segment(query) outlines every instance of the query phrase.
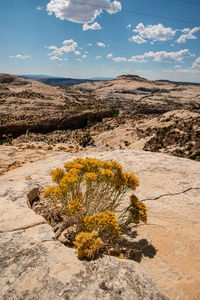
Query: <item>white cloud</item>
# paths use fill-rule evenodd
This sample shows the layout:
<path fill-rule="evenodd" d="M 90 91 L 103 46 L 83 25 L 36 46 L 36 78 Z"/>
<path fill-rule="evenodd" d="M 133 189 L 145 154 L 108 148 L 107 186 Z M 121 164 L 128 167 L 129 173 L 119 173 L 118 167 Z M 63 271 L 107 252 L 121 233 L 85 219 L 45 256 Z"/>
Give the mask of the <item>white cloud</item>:
<path fill-rule="evenodd" d="M 175 73 L 173 72 L 180 73 L 187 73 L 192 75 L 197 74 L 199 74 L 200 72 L 200 70 L 198 70 L 189 68 L 187 69 L 180 69 L 172 70 L 170 69 L 162 70 L 162 72 L 169 73 Z"/>
<path fill-rule="evenodd" d="M 30 59 L 32 58 L 28 55 L 24 55 L 18 54 L 14 56 L 10 56 L 10 58 L 15 59 Z"/>
<path fill-rule="evenodd" d="M 101 56 L 96 56 L 96 59 L 101 59 Z"/>
<path fill-rule="evenodd" d="M 36 9 L 40 11 L 44 9 L 44 7 L 42 6 L 37 6 Z"/>
<path fill-rule="evenodd" d="M 83 61 L 79 58 L 75 60 L 77 60 L 77 61 L 81 62 Z"/>
<path fill-rule="evenodd" d="M 133 37 L 129 38 L 129 41 L 133 41 L 138 44 L 142 44 L 146 42 L 146 40 L 144 40 L 141 36 L 137 35 L 135 36 L 131 36 Z"/>
<path fill-rule="evenodd" d="M 108 59 L 111 59 L 115 62 L 124 62 L 128 61 L 127 58 L 123 57 L 113 57 L 113 53 L 112 55 L 111 53 L 106 56 Z"/>
<path fill-rule="evenodd" d="M 200 70 L 193 69 L 195 70 L 188 68 L 190 69 L 179 69 L 175 71 L 177 72 L 188 73 L 195 74 L 200 73 Z"/>
<path fill-rule="evenodd" d="M 52 15 L 54 12 L 56 17 L 62 20 L 66 20 L 71 21 L 77 23 L 90 23 L 94 21 L 104 10 L 110 14 L 114 14 L 120 11 L 121 11 L 122 7 L 120 2 L 119 1 L 115 1 L 111 2 L 111 0 L 80 0 L 76 2 L 77 1 L 69 0 L 50 0 L 50 1 L 47 5 L 47 10 L 49 15 Z"/>
<path fill-rule="evenodd" d="M 131 26 L 133 25 L 129 24 L 125 27 L 127 28 L 131 28 Z"/>
<path fill-rule="evenodd" d="M 180 68 L 183 66 L 179 65 L 176 65 L 174 66 L 175 70 L 169 69 L 163 70 L 163 72 L 170 72 L 183 73 L 187 73 L 192 75 L 197 74 L 199 74 L 200 72 L 200 57 L 199 57 L 193 62 L 192 66 L 184 69 L 185 68 Z"/>
<path fill-rule="evenodd" d="M 199 70 L 200 70 L 200 57 L 199 57 L 193 62 L 192 67 L 193 68 Z"/>
<path fill-rule="evenodd" d="M 112 57 L 112 60 L 115 62 L 125 62 L 128 60 L 124 57 Z"/>
<path fill-rule="evenodd" d="M 62 58 L 59 57 L 54 55 L 55 56 L 51 56 L 50 59 L 51 60 L 55 60 L 62 61 Z"/>
<path fill-rule="evenodd" d="M 87 58 L 87 55 L 85 54 L 83 55 L 82 56 L 83 59 Z"/>
<path fill-rule="evenodd" d="M 151 39 L 154 41 L 166 41 L 174 37 L 176 33 L 176 30 L 174 30 L 170 27 L 164 27 L 164 25 L 160 23 L 156 25 L 148 25 L 145 27 L 143 23 L 139 23 L 133 31 L 133 32 L 137 32 L 142 38 Z"/>
<path fill-rule="evenodd" d="M 92 47 L 94 46 L 90 43 L 88 43 L 88 46 Z"/>
<path fill-rule="evenodd" d="M 86 22 L 83 26 L 83 31 L 92 30 L 101 30 L 102 28 L 100 24 L 96 22 L 94 22 L 94 23 L 90 25 L 87 23 Z"/>
<path fill-rule="evenodd" d="M 180 65 L 176 65 L 173 67 L 177 69 L 183 67 Z"/>
<path fill-rule="evenodd" d="M 132 56 L 129 60 L 128 58 L 128 62 L 131 62 L 144 63 L 149 61 L 146 59 L 144 59 L 144 55 L 140 55 L 136 56 Z"/>
<path fill-rule="evenodd" d="M 106 47 L 106 45 L 105 44 L 101 42 L 97 42 L 97 45 L 100 47 Z"/>
<path fill-rule="evenodd" d="M 174 62 L 182 62 L 184 58 L 195 56 L 187 49 L 184 49 L 176 52 L 172 52 L 162 51 L 152 52 L 152 51 L 144 53 L 143 55 L 133 56 L 127 61 L 132 62 L 147 62 L 148 57 L 149 58 L 152 58 L 154 61 L 159 62 L 173 63 Z"/>
<path fill-rule="evenodd" d="M 108 53 L 107 58 L 112 58 L 113 56 L 113 54 L 109 54 Z"/>
<path fill-rule="evenodd" d="M 141 55 L 133 56 L 130 58 L 129 59 L 125 57 L 114 57 L 111 53 L 107 55 L 108 60 L 109 58 L 113 60 L 115 62 L 126 62 L 144 63 L 148 62 L 149 59 L 154 59 L 152 60 L 156 62 L 173 63 L 181 63 L 185 58 L 194 56 L 188 49 L 184 49 L 176 52 L 158 51 L 156 52 L 151 51 L 149 52 L 145 52 L 145 53 Z M 194 61 L 194 65 L 199 65 L 200 63 L 200 57 L 199 60 L 197 58 L 196 63 Z M 176 66 L 177 68 L 179 67 L 177 66 Z"/>
<path fill-rule="evenodd" d="M 159 52 L 149 52 L 147 55 L 147 57 L 151 57 L 155 58 L 152 60 L 159 62 L 179 62 L 183 61 L 184 58 L 193 56 L 188 49 L 185 49 L 175 52 L 157 51 Z"/>
<path fill-rule="evenodd" d="M 66 61 L 70 60 L 68 58 L 64 58 L 65 62 Z"/>
<path fill-rule="evenodd" d="M 190 31 L 190 28 L 185 28 L 181 31 L 185 33 L 186 33 Z"/>
<path fill-rule="evenodd" d="M 72 39 L 68 40 L 64 40 L 63 43 L 63 44 L 60 48 L 56 46 L 52 45 L 47 47 L 49 50 L 53 50 L 52 52 L 47 55 L 52 56 L 61 56 L 65 53 L 74 53 L 76 55 L 80 55 L 80 52 L 77 50 L 78 44 Z"/>
<path fill-rule="evenodd" d="M 197 39 L 197 37 L 193 34 L 196 32 L 200 30 L 200 27 L 195 27 L 191 29 L 189 28 L 185 28 L 181 31 L 185 34 L 183 34 L 175 41 L 178 43 L 185 43 L 187 40 L 192 39 Z"/>

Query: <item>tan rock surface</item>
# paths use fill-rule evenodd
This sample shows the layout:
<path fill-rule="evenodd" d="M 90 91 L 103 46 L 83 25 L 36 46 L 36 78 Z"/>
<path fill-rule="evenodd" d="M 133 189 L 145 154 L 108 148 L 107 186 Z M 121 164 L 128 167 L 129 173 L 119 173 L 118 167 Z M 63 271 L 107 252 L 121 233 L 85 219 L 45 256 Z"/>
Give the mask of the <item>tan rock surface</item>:
<path fill-rule="evenodd" d="M 136 241 L 145 238 L 156 247 L 158 253 L 151 259 L 146 257 L 142 260 L 141 264 L 153 277 L 171 299 L 180 300 L 184 299 L 193 300 L 199 299 L 200 291 L 199 270 L 200 262 L 200 244 L 199 240 L 200 224 L 199 196 L 200 184 L 200 163 L 186 159 L 177 158 L 162 154 L 128 150 L 118 151 L 109 152 L 86 152 L 84 156 L 91 156 L 106 160 L 115 159 L 120 162 L 127 171 L 134 171 L 139 178 L 141 184 L 136 193 L 141 200 L 150 199 L 145 202 L 149 209 L 149 220 L 148 225 L 142 225 L 135 228 L 137 234 Z M 33 211 L 27 208 L 25 195 L 35 182 L 41 186 L 51 185 L 50 170 L 57 167 L 63 167 L 64 162 L 72 160 L 75 156 L 68 153 L 56 152 L 53 157 L 30 164 L 26 164 L 18 169 L 12 170 L 0 177 L 1 182 L 1 202 L 2 206 L 1 215 L 2 224 L 1 228 L 3 240 L 7 234 L 10 240 L 15 243 L 13 235 L 20 237 L 22 233 L 29 236 L 28 230 L 39 230 L 39 228 L 49 228 L 48 225 L 41 225 L 41 217 L 36 215 Z M 38 244 L 41 262 L 45 261 L 47 266 L 51 260 L 51 278 L 58 276 L 60 282 L 65 281 L 65 274 L 68 260 L 75 265 L 80 263 L 72 253 L 73 259 L 65 260 L 60 254 L 60 263 L 56 262 L 58 270 L 54 268 L 54 252 L 57 247 L 68 257 L 68 250 L 71 254 L 74 250 L 66 248 L 57 242 L 50 242 Z M 25 295 L 21 284 L 19 290 L 19 282 L 15 282 L 19 295 Z M 36 275 L 33 286 L 36 287 L 39 279 Z M 28 272 L 24 282 L 29 280 L 30 273 Z M 16 270 L 17 265 L 11 264 L 11 269 Z M 37 268 L 33 266 L 32 270 L 35 274 Z M 117 269 L 117 260 L 114 259 L 114 264 Z M 30 175 L 32 180 L 24 180 Z M 31 240 L 36 238 L 31 234 Z M 42 237 L 44 230 L 40 230 Z M 101 269 L 101 262 L 97 267 Z M 9 287 L 4 286 L 4 291 Z M 26 230 L 19 230 L 26 227 Z M 48 249 L 46 253 L 46 244 Z M 53 249 L 48 245 L 52 245 Z"/>

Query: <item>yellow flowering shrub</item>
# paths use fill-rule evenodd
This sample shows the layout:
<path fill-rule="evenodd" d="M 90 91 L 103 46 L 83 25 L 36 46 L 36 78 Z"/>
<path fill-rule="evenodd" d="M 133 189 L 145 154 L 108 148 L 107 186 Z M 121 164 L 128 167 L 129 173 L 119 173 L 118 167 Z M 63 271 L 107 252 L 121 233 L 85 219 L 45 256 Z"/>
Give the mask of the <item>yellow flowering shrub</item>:
<path fill-rule="evenodd" d="M 97 232 L 93 231 L 91 232 L 80 232 L 80 233 L 76 235 L 76 238 L 74 243 L 76 247 L 76 251 L 78 256 L 80 259 L 87 258 L 93 258 L 99 251 L 103 246 L 103 244 L 101 238 L 99 237 Z"/>
<path fill-rule="evenodd" d="M 75 225 L 77 229 L 77 234 L 75 244 L 77 251 L 79 257 L 91 257 L 100 250 L 100 245 L 103 243 L 116 241 L 127 228 L 130 223 L 137 224 L 141 221 L 146 222 L 147 218 L 145 205 L 138 200 L 136 196 L 131 196 L 131 204 L 118 215 L 119 207 L 126 193 L 135 190 L 139 183 L 137 178 L 134 173 L 127 173 L 122 171 L 122 166 L 114 160 L 108 161 L 104 161 L 94 158 L 76 158 L 71 162 L 67 162 L 64 166 L 65 170 L 58 168 L 55 170 L 51 171 L 52 180 L 57 184 L 46 189 L 45 196 L 51 199 L 55 207 L 61 215 L 67 216 L 71 225 Z"/>
<path fill-rule="evenodd" d="M 83 221 L 85 228 L 85 230 L 90 232 L 95 230 L 99 232 L 99 234 L 102 238 L 109 237 L 117 237 L 121 236 L 121 234 L 119 226 L 117 223 L 118 221 L 116 216 L 115 213 L 111 212 L 108 210 L 105 211 L 105 212 L 93 215 L 94 216 L 88 216 L 84 217 Z"/>
<path fill-rule="evenodd" d="M 120 227 L 123 232 L 127 230 L 128 225 L 132 223 L 138 225 L 140 222 L 147 223 L 147 212 L 146 214 L 147 209 L 145 205 L 141 202 L 138 199 L 133 193 L 130 198 L 130 205 L 125 209 L 124 209 L 119 217 L 120 221 Z"/>

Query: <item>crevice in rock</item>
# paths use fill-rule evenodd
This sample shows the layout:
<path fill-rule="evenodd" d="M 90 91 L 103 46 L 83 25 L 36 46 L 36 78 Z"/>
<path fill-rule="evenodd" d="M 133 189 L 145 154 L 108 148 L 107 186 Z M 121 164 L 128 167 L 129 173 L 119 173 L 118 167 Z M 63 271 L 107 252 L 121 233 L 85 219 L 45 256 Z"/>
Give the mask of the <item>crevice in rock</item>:
<path fill-rule="evenodd" d="M 191 190 L 200 190 L 200 188 L 196 188 L 197 187 L 193 188 L 189 188 L 183 191 L 175 193 L 169 193 L 163 194 L 154 198 L 148 198 L 140 200 L 142 202 L 146 201 L 157 200 L 161 198 L 161 197 L 170 196 L 174 196 L 182 194 L 187 192 Z"/>
<path fill-rule="evenodd" d="M 74 248 L 74 243 L 75 237 L 77 233 L 76 228 L 68 219 L 66 215 L 56 210 L 52 202 L 49 198 L 45 198 L 43 193 L 40 193 L 38 197 L 34 197 L 30 203 L 29 201 L 29 207 L 39 215 L 43 216 L 51 227 L 54 232 L 55 236 L 55 240 L 61 243 L 67 247 Z M 121 240 L 116 242 L 116 245 L 112 247 L 109 245 L 105 246 L 103 250 L 104 252 L 99 252 L 99 255 L 92 258 L 95 259 L 101 255 L 102 253 L 113 256 L 117 256 L 121 253 L 123 256 L 125 258 L 136 261 L 140 263 L 145 256 L 151 259 L 156 255 L 157 251 L 156 247 L 154 247 L 152 243 L 145 239 L 134 240 L 138 234 L 131 231 L 135 231 L 135 227 L 128 229 L 127 234 L 123 234 Z"/>
<path fill-rule="evenodd" d="M 18 231 L 27 229 L 35 227 L 43 224 L 47 224 L 46 220 L 44 219 L 45 220 L 37 223 L 38 224 L 29 225 L 21 227 L 7 231 L 0 231 L 0 233 L 6 233 Z"/>

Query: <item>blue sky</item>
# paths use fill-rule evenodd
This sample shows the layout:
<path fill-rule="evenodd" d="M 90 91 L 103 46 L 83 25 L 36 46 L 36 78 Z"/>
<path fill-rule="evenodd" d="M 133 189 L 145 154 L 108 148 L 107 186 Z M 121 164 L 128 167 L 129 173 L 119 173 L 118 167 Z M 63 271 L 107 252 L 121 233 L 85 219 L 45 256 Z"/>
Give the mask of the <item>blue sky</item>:
<path fill-rule="evenodd" d="M 43 74 L 76 78 L 107 77 L 114 77 L 124 74 L 136 74 L 149 79 L 168 79 L 172 80 L 200 82 L 200 0 L 176 0 L 172 1 L 160 0 L 121 0 L 117 1 L 109 0 L 0 0 L 0 72 L 15 74 Z M 175 19 L 180 19 L 184 21 L 163 19 L 159 16 Z M 146 16 L 135 12 L 150 14 L 155 16 Z"/>

